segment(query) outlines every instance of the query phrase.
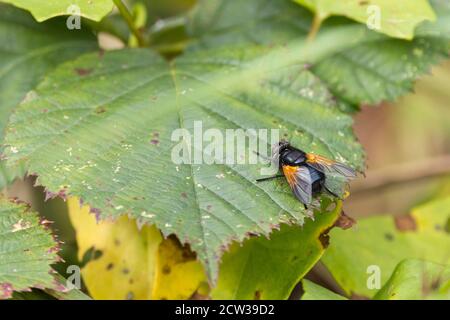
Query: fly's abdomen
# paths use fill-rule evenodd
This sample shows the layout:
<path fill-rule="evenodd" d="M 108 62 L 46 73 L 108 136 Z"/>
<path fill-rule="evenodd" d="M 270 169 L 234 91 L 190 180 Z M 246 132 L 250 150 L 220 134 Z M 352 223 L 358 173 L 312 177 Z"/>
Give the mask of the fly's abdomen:
<path fill-rule="evenodd" d="M 321 192 L 322 190 L 322 183 L 325 179 L 325 175 L 314 168 L 308 167 L 308 169 L 310 173 L 312 187 L 312 191 L 313 195 L 314 195 Z"/>

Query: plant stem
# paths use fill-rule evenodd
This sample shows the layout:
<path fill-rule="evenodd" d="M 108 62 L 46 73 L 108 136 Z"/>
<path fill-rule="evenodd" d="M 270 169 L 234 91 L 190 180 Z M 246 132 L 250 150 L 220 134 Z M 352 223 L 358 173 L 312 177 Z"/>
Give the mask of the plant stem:
<path fill-rule="evenodd" d="M 117 7 L 122 17 L 123 17 L 127 24 L 130 30 L 136 38 L 140 47 L 143 47 L 145 44 L 145 40 L 143 36 L 139 30 L 135 26 L 133 18 L 129 10 L 128 9 L 121 0 L 113 0 L 114 3 Z"/>
<path fill-rule="evenodd" d="M 315 14 L 311 26 L 310 30 L 307 37 L 307 41 L 310 42 L 314 40 L 320 28 L 323 21 L 322 17 L 321 17 L 317 14 Z"/>
<path fill-rule="evenodd" d="M 366 179 L 360 181 L 356 181 L 353 187 L 352 194 L 368 192 L 375 192 L 381 189 L 392 186 L 401 184 L 410 183 L 417 181 L 435 177 L 443 177 L 448 174 L 450 174 L 450 155 L 445 155 L 434 158 L 426 159 L 418 162 L 404 163 L 389 166 L 375 171 L 369 172 Z"/>

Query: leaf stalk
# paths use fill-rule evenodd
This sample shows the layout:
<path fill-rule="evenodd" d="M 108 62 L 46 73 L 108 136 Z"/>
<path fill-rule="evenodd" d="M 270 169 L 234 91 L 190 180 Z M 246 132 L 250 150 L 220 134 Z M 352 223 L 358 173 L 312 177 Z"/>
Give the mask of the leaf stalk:
<path fill-rule="evenodd" d="M 123 0 L 113 0 L 114 3 L 118 9 L 121 15 L 124 19 L 133 35 L 136 37 L 139 47 L 141 47 L 145 46 L 146 41 L 142 34 L 136 27 L 134 23 L 134 20 L 132 15 L 128 9 L 122 1 Z"/>

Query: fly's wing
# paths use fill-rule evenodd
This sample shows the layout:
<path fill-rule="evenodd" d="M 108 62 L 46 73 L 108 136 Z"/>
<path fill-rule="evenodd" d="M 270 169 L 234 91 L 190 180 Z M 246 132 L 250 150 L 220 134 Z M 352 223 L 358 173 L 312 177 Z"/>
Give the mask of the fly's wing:
<path fill-rule="evenodd" d="M 337 162 L 315 154 L 308 153 L 306 156 L 306 163 L 313 168 L 327 175 L 335 176 L 339 176 L 345 178 L 345 180 L 350 180 L 356 178 L 356 171 L 350 167 L 341 163 Z"/>
<path fill-rule="evenodd" d="M 303 204 L 308 205 L 312 202 L 312 181 L 309 169 L 307 167 L 289 166 L 283 166 L 283 172 L 294 194 Z"/>

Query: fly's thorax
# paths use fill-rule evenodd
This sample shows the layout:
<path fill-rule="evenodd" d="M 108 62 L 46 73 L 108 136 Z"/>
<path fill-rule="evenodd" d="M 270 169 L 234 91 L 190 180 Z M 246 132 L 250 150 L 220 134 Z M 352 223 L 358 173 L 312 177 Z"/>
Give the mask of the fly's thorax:
<path fill-rule="evenodd" d="M 297 166 L 304 164 L 306 160 L 306 155 L 303 151 L 296 149 L 286 148 L 280 152 L 280 163 L 284 165 Z"/>

